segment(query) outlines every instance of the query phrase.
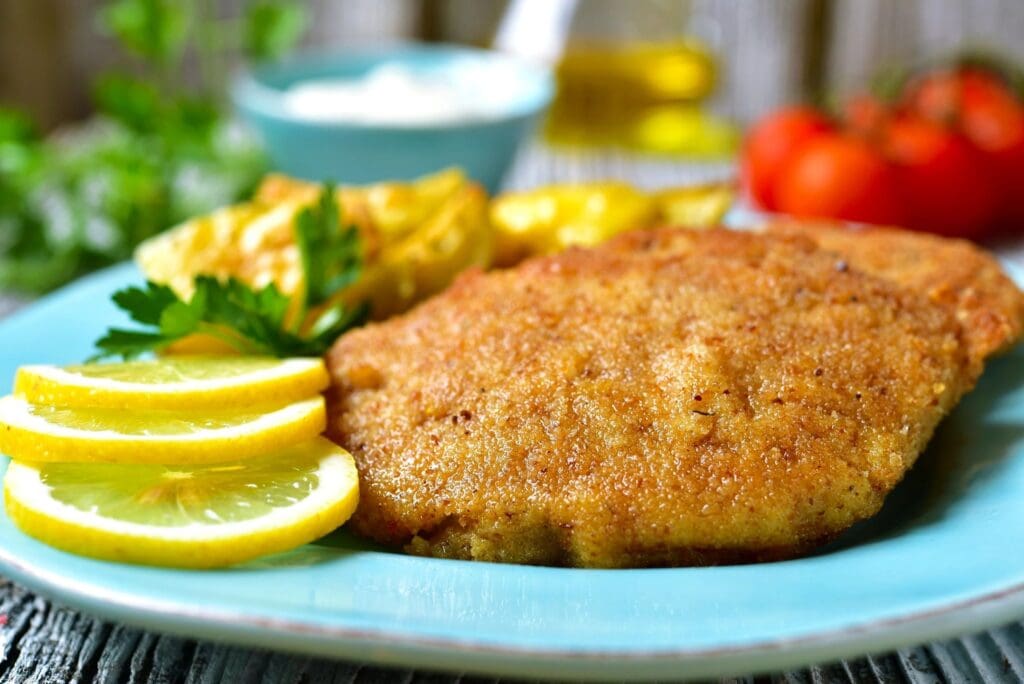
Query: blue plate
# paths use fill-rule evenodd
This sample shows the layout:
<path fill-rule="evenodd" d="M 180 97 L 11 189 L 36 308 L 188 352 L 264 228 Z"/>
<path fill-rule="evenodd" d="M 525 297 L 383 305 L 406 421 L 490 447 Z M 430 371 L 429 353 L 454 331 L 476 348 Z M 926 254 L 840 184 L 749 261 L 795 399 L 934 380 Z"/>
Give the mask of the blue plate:
<path fill-rule="evenodd" d="M 39 592 L 76 607 L 118 621 L 184 635 L 382 663 L 528 676 L 632 679 L 722 675 L 767 670 L 909 644 L 971 631 L 1024 615 L 1024 399 L 1024 354 L 1019 350 L 993 362 L 978 387 L 943 424 L 926 454 L 891 496 L 881 514 L 812 557 L 786 562 L 748 566 L 612 571 L 559 569 L 424 559 L 393 554 L 361 544 L 343 531 L 290 553 L 222 571 L 185 571 L 128 566 L 81 558 L 52 549 L 19 533 L 5 517 L 0 518 L 0 571 Z M 22 362 L 78 362 L 91 352 L 91 341 L 120 317 L 109 303 L 109 293 L 139 276 L 126 264 L 78 282 L 0 324 L 0 378 L 7 382 Z"/>

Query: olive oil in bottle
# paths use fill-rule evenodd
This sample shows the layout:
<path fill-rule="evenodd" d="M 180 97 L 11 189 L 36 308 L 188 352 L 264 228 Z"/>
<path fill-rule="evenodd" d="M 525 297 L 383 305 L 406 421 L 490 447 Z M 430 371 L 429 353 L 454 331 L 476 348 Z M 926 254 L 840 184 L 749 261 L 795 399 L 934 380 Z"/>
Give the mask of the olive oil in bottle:
<path fill-rule="evenodd" d="M 707 112 L 704 104 L 717 86 L 717 65 L 713 54 L 704 43 L 685 34 L 690 4 L 684 0 L 649 0 L 627 3 L 598 0 L 583 0 L 577 7 L 568 43 L 555 69 L 559 89 L 544 132 L 552 143 L 576 145 L 617 145 L 647 152 L 707 157 L 728 155 L 735 149 L 737 134 L 734 127 Z"/>

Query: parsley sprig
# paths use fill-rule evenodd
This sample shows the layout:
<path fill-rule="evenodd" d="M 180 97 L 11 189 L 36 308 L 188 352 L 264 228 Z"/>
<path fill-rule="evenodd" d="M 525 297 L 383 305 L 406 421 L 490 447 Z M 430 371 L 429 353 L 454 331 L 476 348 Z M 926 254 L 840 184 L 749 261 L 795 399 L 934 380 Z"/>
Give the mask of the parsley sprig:
<path fill-rule="evenodd" d="M 289 314 L 293 302 L 272 283 L 257 290 L 233 277 L 223 280 L 207 275 L 196 276 L 193 296 L 186 302 L 167 286 L 149 281 L 142 287 L 129 287 L 114 293 L 112 300 L 144 329 L 132 330 L 113 328 L 95 344 L 99 351 L 95 358 L 120 356 L 126 359 L 159 350 L 191 334 L 203 333 L 221 340 L 243 353 L 279 356 L 320 356 L 343 331 L 364 322 L 369 309 L 365 304 L 354 307 L 330 301 L 335 293 L 357 281 L 362 269 L 362 245 L 358 229 L 353 226 L 343 226 L 332 186 L 324 186 L 316 204 L 298 213 L 293 223 L 303 271 L 305 287 L 297 314 Z M 307 321 L 312 310 L 317 312 L 312 321 Z"/>

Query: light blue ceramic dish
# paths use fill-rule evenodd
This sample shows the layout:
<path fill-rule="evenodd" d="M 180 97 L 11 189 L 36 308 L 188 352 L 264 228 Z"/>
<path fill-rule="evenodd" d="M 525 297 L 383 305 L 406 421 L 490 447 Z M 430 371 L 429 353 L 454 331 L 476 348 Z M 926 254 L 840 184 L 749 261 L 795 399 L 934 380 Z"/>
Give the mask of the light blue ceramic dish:
<path fill-rule="evenodd" d="M 0 573 L 59 601 L 114 620 L 182 635 L 381 663 L 536 677 L 626 679 L 699 677 L 764 671 L 895 647 L 968 632 L 1024 616 L 1024 348 L 994 361 L 977 388 L 943 424 L 927 452 L 890 498 L 880 515 L 813 556 L 788 562 L 728 567 L 609 571 L 562 569 L 423 559 L 385 552 L 360 543 L 343 530 L 294 552 L 222 571 L 180 571 L 100 562 L 60 552 L 24 536 L 0 514 Z M 109 302 L 110 292 L 140 278 L 133 267 L 124 264 L 78 282 L 0 324 L 0 379 L 6 392 L 17 365 L 32 362 L 76 362 L 91 354 L 91 343 L 109 324 L 123 321 Z"/>
<path fill-rule="evenodd" d="M 494 193 L 512 162 L 518 146 L 529 133 L 552 98 L 553 88 L 550 72 L 496 52 L 453 46 L 415 44 L 320 55 L 309 54 L 257 68 L 240 76 L 232 86 L 232 99 L 244 118 L 251 123 L 266 144 L 276 170 L 305 179 L 357 183 L 393 179 L 409 179 L 450 166 L 459 166 Z M 401 65 L 414 72 L 437 73 L 457 63 L 476 63 L 505 81 L 500 111 L 491 117 L 464 123 L 396 126 L 330 122 L 298 118 L 286 109 L 281 95 L 290 85 L 315 78 L 357 78 L 384 62 Z"/>

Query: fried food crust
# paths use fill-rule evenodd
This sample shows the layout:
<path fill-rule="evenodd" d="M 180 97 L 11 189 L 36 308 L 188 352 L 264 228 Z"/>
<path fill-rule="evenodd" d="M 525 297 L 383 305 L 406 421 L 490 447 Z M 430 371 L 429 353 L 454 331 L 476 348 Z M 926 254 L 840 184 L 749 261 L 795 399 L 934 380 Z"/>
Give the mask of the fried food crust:
<path fill-rule="evenodd" d="M 353 452 L 361 474 L 361 504 L 351 523 L 359 534 L 421 554 L 481 560 L 593 567 L 696 565 L 781 559 L 805 552 L 874 513 L 926 444 L 939 420 L 978 377 L 955 313 L 886 278 L 862 272 L 804 236 L 658 230 L 627 234 L 600 248 L 531 260 L 510 271 L 465 273 L 449 290 L 396 319 L 348 333 L 327 356 L 333 379 L 328 435 Z"/>
<path fill-rule="evenodd" d="M 1024 298 L 990 254 L 968 241 L 896 229 L 822 222 L 784 221 L 767 225 L 766 230 L 774 235 L 805 236 L 824 249 L 843 255 L 854 267 L 867 273 L 880 276 L 924 295 L 932 302 L 952 310 L 963 327 L 965 344 L 972 363 L 981 365 L 988 356 L 1002 351 L 1020 337 L 1024 328 Z"/>

